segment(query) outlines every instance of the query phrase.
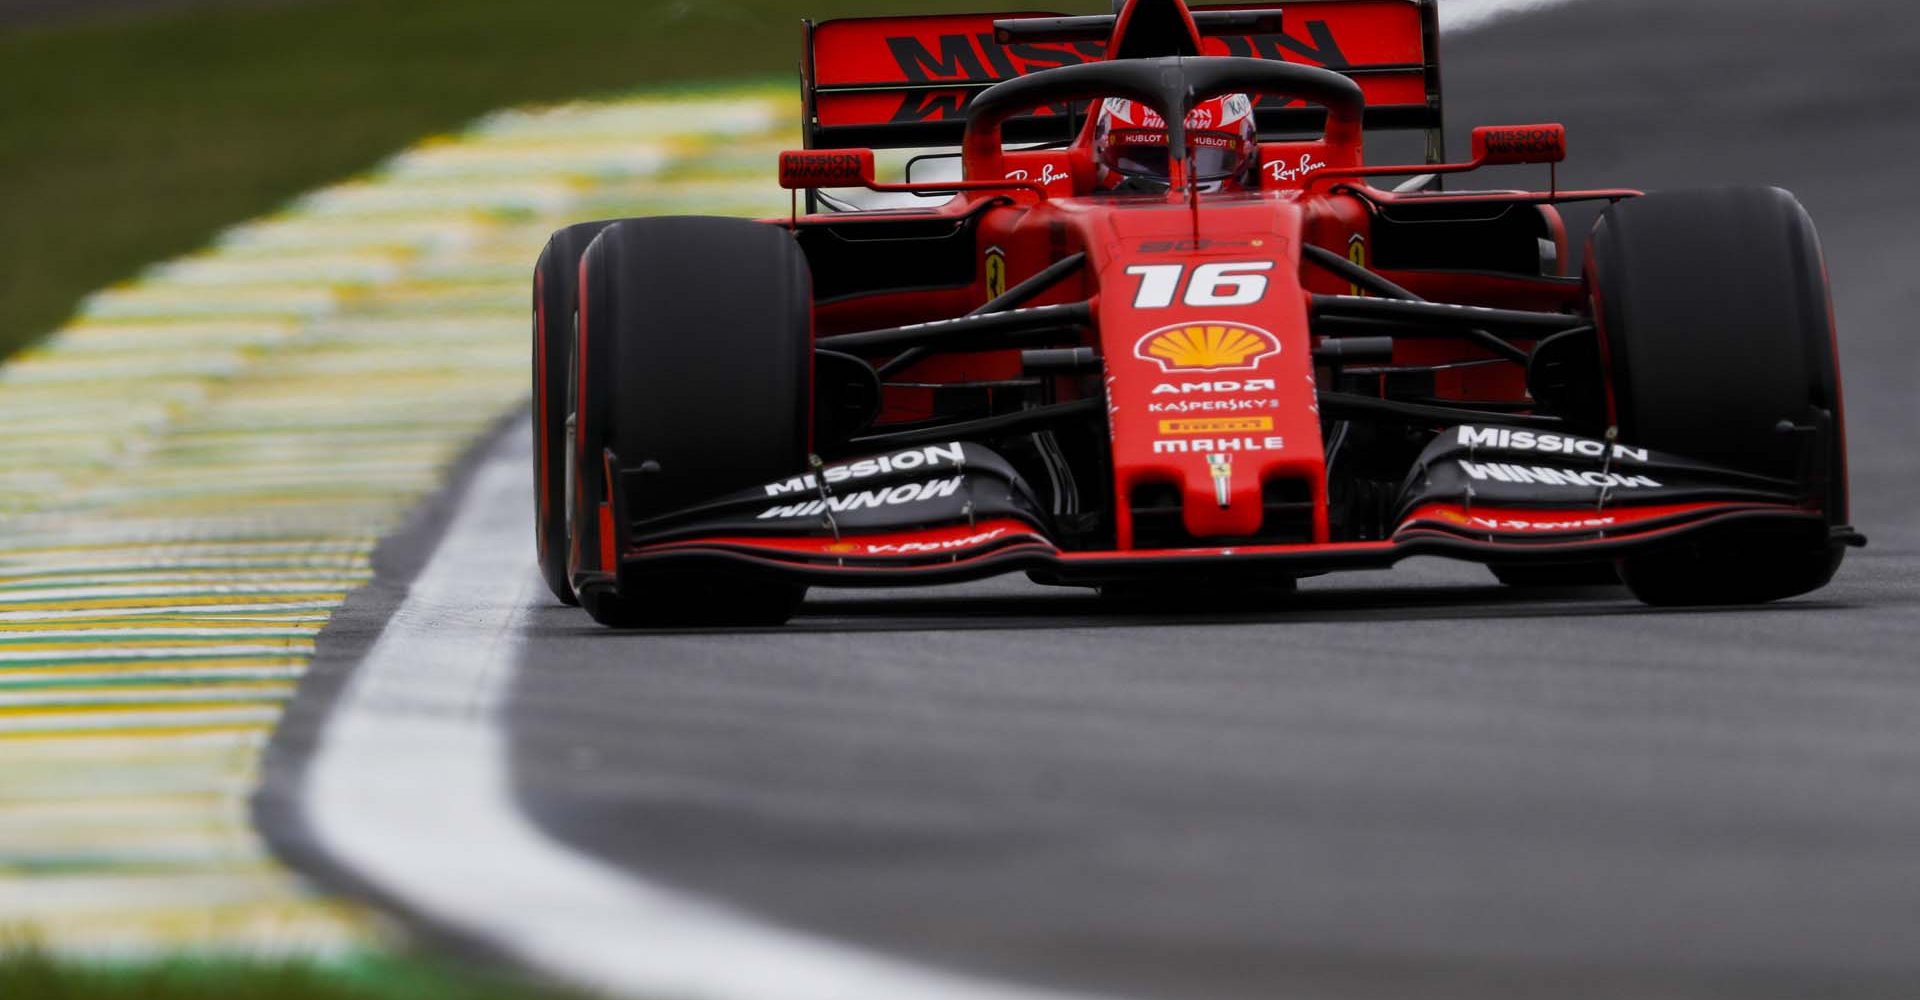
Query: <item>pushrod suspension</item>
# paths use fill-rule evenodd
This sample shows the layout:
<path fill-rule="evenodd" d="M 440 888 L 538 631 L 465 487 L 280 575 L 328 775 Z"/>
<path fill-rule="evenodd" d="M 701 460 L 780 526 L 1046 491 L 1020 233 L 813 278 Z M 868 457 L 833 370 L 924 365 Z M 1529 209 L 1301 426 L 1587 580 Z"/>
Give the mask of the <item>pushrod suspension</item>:
<path fill-rule="evenodd" d="M 989 436 L 1096 416 L 1104 412 L 1105 400 L 1095 398 L 1040 406 L 977 419 L 871 434 L 851 439 L 848 445 L 879 450 L 950 439 Z"/>
<path fill-rule="evenodd" d="M 1547 415 L 1506 413 L 1451 406 L 1408 402 L 1334 391 L 1322 391 L 1316 396 L 1321 415 L 1335 419 L 1420 424 L 1449 425 L 1463 423 L 1489 423 L 1543 429 L 1561 429 L 1567 425 L 1560 418 Z"/>
<path fill-rule="evenodd" d="M 1070 275 L 1080 270 L 1087 262 L 1087 254 L 1080 252 L 1061 259 L 1038 272 L 966 315 L 971 316 L 987 315 L 1017 308 L 1048 290 Z M 884 376 L 903 369 L 925 356 L 930 349 L 923 346 L 909 348 L 877 368 L 878 375 Z"/>
<path fill-rule="evenodd" d="M 1536 336 L 1586 325 L 1589 321 L 1583 317 L 1569 314 L 1512 310 L 1419 301 L 1409 301 L 1342 295 L 1310 295 L 1310 314 L 1315 319 L 1367 319 L 1461 327 L 1503 328 L 1531 333 Z"/>
<path fill-rule="evenodd" d="M 836 335 L 817 339 L 816 348 L 837 351 L 881 351 L 903 348 L 944 346 L 952 343 L 1076 329 L 1085 325 L 1091 319 L 1091 302 L 1084 302 L 1020 309 L 898 327 Z"/>
<path fill-rule="evenodd" d="M 1313 244 L 1302 246 L 1305 260 L 1385 299 L 1411 303 L 1426 303 L 1425 299 L 1386 278 L 1331 251 Z M 1464 329 L 1449 331 L 1449 335 L 1465 336 L 1503 359 L 1524 365 L 1531 359 L 1528 352 L 1479 327 L 1469 327 Z"/>

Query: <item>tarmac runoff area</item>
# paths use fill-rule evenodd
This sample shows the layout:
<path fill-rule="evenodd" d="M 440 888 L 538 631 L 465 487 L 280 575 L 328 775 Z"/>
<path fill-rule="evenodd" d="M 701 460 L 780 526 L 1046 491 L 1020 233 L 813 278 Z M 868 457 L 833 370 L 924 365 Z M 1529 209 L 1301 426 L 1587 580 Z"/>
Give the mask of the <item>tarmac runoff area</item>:
<path fill-rule="evenodd" d="M 783 89 L 651 97 L 493 114 L 460 135 L 429 138 L 364 177 L 311 193 L 275 215 L 234 228 L 202 253 L 156 265 L 134 282 L 92 295 L 72 324 L 0 367 L 0 661 L 0 926 L 61 952 L 97 956 L 184 950 L 330 954 L 373 943 L 369 922 L 277 864 L 253 830 L 247 810 L 264 745 L 313 656 L 316 635 L 348 594 L 371 578 L 374 545 L 441 484 L 455 458 L 524 398 L 527 381 L 527 286 L 531 263 L 552 227 L 582 218 L 687 211 L 777 215 L 787 203 L 765 180 L 777 150 L 792 145 L 797 100 Z"/>

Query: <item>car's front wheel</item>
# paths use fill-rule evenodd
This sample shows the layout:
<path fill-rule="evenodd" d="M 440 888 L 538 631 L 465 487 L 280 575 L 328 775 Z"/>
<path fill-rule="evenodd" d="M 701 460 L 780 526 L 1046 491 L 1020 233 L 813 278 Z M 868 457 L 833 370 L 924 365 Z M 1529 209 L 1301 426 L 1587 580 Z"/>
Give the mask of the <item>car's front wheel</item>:
<path fill-rule="evenodd" d="M 1622 440 L 1795 486 L 1825 520 L 1729 527 L 1621 561 L 1621 578 L 1639 599 L 1657 606 L 1764 602 L 1808 592 L 1829 582 L 1845 550 L 1828 529 L 1845 523 L 1847 515 L 1843 422 L 1829 291 L 1817 235 L 1805 211 L 1789 192 L 1773 188 L 1731 188 L 1654 194 L 1618 203 L 1599 216 L 1589 244 L 1588 268 L 1613 420 Z"/>
<path fill-rule="evenodd" d="M 538 565 L 544 579 L 557 599 L 569 605 L 578 603 L 567 576 L 566 493 L 566 395 L 579 259 L 589 242 L 610 223 L 602 221 L 572 225 L 554 232 L 537 259 L 533 281 L 532 378 L 531 412 L 534 438 L 535 529 Z"/>
<path fill-rule="evenodd" d="M 583 254 L 576 360 L 570 373 L 573 464 L 572 577 L 584 608 L 600 623 L 624 627 L 775 625 L 794 613 L 806 588 L 751 572 L 624 569 L 614 546 L 609 473 L 623 477 L 619 487 L 629 521 L 676 510 L 761 482 L 792 476 L 808 465 L 811 405 L 811 279 L 806 259 L 788 232 L 773 226 L 733 218 L 672 217 L 620 221 L 600 232 Z"/>

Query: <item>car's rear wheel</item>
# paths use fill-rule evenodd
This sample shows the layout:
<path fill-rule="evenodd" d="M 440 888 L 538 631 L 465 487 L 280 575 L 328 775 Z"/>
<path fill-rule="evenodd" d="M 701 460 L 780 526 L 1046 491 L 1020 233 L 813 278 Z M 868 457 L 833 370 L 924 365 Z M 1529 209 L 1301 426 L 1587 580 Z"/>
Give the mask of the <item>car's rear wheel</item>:
<path fill-rule="evenodd" d="M 1639 599 L 1657 605 L 1756 603 L 1805 593 L 1828 583 L 1844 551 L 1827 529 L 1846 522 L 1844 434 L 1830 299 L 1818 238 L 1806 212 L 1788 192 L 1772 188 L 1732 188 L 1655 194 L 1621 202 L 1600 215 L 1590 240 L 1588 264 L 1613 421 L 1624 441 L 1735 470 L 1797 482 L 1806 496 L 1823 508 L 1825 523 L 1735 526 L 1621 561 L 1621 577 Z"/>
<path fill-rule="evenodd" d="M 540 572 L 556 598 L 567 605 L 579 603 L 568 579 L 564 454 L 568 360 L 571 343 L 579 260 L 587 245 L 609 222 L 601 221 L 573 225 L 555 231 L 537 259 L 533 283 L 532 394 L 536 536 L 537 555 Z"/>
<path fill-rule="evenodd" d="M 632 520 L 679 509 L 753 484 L 792 475 L 807 466 L 811 396 L 811 280 L 806 259 L 789 234 L 777 227 L 735 219 L 672 217 L 618 222 L 604 229 L 584 251 L 576 362 L 572 367 L 573 578 L 583 606 L 597 622 L 620 627 L 774 625 L 792 616 L 806 588 L 749 573 L 622 570 L 602 515 L 609 512 L 608 454 L 617 461 L 626 516 Z"/>

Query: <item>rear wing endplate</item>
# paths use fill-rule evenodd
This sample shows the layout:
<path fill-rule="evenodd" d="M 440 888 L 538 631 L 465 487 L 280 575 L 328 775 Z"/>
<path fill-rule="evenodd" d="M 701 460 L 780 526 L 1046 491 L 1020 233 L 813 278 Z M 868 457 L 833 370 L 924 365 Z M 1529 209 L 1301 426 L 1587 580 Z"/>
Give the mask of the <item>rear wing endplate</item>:
<path fill-rule="evenodd" d="M 1042 42 L 997 29 L 995 22 L 1018 18 L 1059 18 L 1059 14 L 1032 12 L 857 18 L 806 23 L 802 73 L 805 143 L 808 148 L 921 148 L 958 146 L 963 135 L 966 109 L 976 94 L 998 82 L 1038 70 L 1102 59 L 1106 45 L 1103 38 L 1068 38 L 1056 29 Z M 1209 11 L 1284 10 L 1284 28 L 1275 34 L 1218 33 L 1204 27 L 1203 54 L 1262 58 L 1325 67 L 1353 78 L 1366 93 L 1366 128 L 1425 131 L 1427 162 L 1444 162 L 1442 98 L 1438 52 L 1437 0 L 1292 0 L 1191 7 L 1198 21 Z M 1004 135 L 1010 143 L 1070 142 L 1084 120 L 1085 107 L 1044 108 L 1006 122 Z M 1257 113 L 1262 138 L 1275 139 L 1318 131 L 1325 121 L 1322 109 L 1271 99 L 1262 101 Z"/>

